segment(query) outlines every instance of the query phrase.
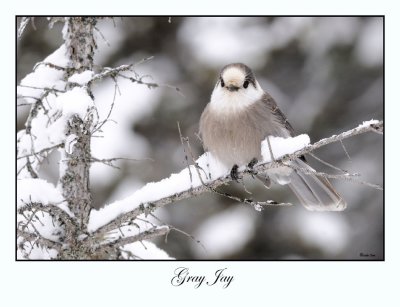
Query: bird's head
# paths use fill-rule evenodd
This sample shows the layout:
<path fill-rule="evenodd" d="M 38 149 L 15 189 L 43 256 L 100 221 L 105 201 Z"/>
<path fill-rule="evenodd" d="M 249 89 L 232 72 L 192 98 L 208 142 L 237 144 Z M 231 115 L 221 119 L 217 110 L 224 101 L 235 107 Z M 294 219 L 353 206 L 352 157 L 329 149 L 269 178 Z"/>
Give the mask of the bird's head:
<path fill-rule="evenodd" d="M 234 63 L 226 66 L 221 70 L 220 75 L 211 97 L 211 107 L 214 111 L 223 113 L 239 111 L 255 102 L 261 98 L 264 92 L 261 88 L 250 68 L 244 64 L 240 63 Z"/>

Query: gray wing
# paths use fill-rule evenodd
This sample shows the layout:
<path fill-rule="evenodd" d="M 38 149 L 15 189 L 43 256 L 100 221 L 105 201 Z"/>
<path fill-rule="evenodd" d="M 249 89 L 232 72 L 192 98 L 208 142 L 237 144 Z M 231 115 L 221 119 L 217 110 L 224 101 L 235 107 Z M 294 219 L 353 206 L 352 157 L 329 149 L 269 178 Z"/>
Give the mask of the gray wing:
<path fill-rule="evenodd" d="M 283 127 L 289 132 L 290 136 L 294 136 L 294 130 L 290 123 L 288 121 L 286 117 L 279 108 L 274 100 L 271 95 L 266 92 L 265 92 L 262 98 L 263 103 L 269 108 L 274 120 Z"/>

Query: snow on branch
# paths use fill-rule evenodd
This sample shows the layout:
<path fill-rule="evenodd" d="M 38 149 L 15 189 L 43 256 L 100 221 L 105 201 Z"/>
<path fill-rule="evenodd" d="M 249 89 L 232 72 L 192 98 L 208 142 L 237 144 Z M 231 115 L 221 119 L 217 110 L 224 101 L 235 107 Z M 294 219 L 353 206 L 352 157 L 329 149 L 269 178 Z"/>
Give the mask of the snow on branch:
<path fill-rule="evenodd" d="M 174 202 L 193 197 L 208 192 L 216 192 L 216 188 L 231 181 L 232 181 L 229 171 L 224 167 L 208 153 L 204 153 L 196 162 L 195 165 L 191 165 L 180 172 L 158 182 L 149 183 L 125 199 L 112 203 L 99 210 L 92 210 L 89 220 L 88 229 L 95 236 L 99 236 L 112 230 L 117 228 L 123 224 L 133 220 L 142 214 L 146 215 L 157 209 Z M 371 120 L 343 133 L 323 139 L 311 145 L 303 146 L 308 143 L 307 139 L 304 135 L 297 138 L 283 140 L 286 150 L 275 155 L 275 161 L 266 160 L 254 166 L 253 171 L 243 167 L 239 169 L 239 175 L 251 174 L 255 172 L 260 173 L 264 172 L 268 169 L 279 167 L 303 155 L 311 153 L 317 149 L 332 143 L 341 141 L 350 137 L 369 132 L 383 133 L 384 124 L 383 121 Z M 351 174 L 345 174 L 341 177 L 351 177 Z M 280 205 L 271 202 L 270 205 Z M 197 173 L 201 176 L 192 176 Z"/>

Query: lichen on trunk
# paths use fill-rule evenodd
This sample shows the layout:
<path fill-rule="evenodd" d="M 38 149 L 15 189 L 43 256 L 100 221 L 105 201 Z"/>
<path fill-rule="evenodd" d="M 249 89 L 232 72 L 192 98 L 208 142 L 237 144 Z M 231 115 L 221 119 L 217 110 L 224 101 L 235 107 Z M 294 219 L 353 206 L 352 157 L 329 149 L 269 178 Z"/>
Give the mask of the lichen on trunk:
<path fill-rule="evenodd" d="M 89 180 L 89 172 L 91 160 L 90 134 L 91 120 L 83 120 L 77 115 L 73 115 L 67 123 L 66 132 L 66 136 L 74 135 L 75 141 L 69 153 L 64 149 L 60 149 L 63 151 L 63 155 L 61 163 L 63 170 L 60 180 L 63 195 L 68 202 L 70 209 L 75 215 L 82 230 L 85 230 L 88 220 L 92 200 L 90 191 Z"/>
<path fill-rule="evenodd" d="M 89 171 L 91 163 L 91 129 L 93 121 L 93 117 L 88 112 L 83 119 L 77 114 L 71 116 L 67 122 L 65 129 L 66 139 L 74 137 L 74 144 L 68 151 L 66 147 L 62 149 L 62 159 L 60 167 L 60 184 L 62 188 L 62 193 L 67 201 L 72 212 L 74 213 L 78 223 L 78 234 L 86 231 L 89 214 L 92 200 L 89 183 Z M 65 75 L 65 80 L 74 73 L 80 73 L 86 70 L 91 70 L 93 66 L 93 58 L 95 50 L 97 47 L 93 32 L 97 22 L 96 18 L 90 17 L 72 17 L 66 19 L 66 24 L 64 32 L 64 36 L 66 48 L 70 62 L 70 66 Z"/>
<path fill-rule="evenodd" d="M 91 70 L 93 67 L 93 61 L 94 53 L 97 47 L 93 32 L 97 22 L 97 18 L 93 17 L 72 17 L 67 19 L 66 33 L 64 33 L 64 37 L 66 46 L 70 57 L 72 66 L 76 70 L 73 72 L 81 72 L 85 70 Z"/>

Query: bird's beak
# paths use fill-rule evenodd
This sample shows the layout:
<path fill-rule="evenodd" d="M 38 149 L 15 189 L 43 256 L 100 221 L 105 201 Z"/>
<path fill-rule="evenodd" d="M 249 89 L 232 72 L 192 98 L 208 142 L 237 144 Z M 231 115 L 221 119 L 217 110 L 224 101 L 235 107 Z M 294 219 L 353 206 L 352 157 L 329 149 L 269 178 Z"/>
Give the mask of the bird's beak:
<path fill-rule="evenodd" d="M 240 90 L 239 89 L 239 87 L 235 85 L 231 84 L 226 87 L 226 88 L 230 91 L 232 92 Z"/>

